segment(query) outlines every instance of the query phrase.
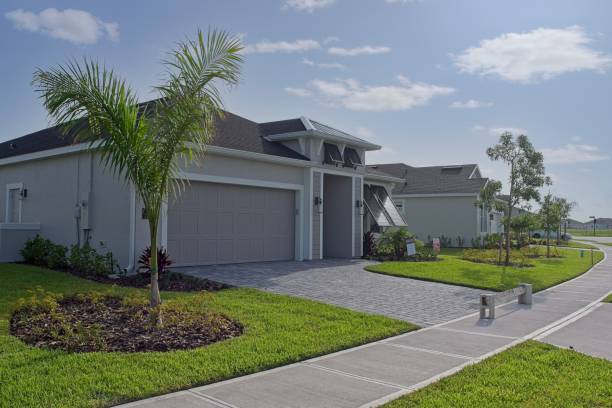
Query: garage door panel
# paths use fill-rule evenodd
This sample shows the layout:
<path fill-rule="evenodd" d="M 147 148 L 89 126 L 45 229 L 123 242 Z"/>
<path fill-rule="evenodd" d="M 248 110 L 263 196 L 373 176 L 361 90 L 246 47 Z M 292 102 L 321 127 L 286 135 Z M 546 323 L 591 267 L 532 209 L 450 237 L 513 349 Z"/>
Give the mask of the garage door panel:
<path fill-rule="evenodd" d="M 189 265 L 294 259 L 295 197 L 294 191 L 198 182 L 193 182 L 187 187 L 188 193 L 187 200 L 180 200 L 170 203 L 168 211 L 168 249 L 176 265 Z"/>
<path fill-rule="evenodd" d="M 235 232 L 234 227 L 234 214 L 230 212 L 223 212 L 217 214 L 217 235 L 224 236 L 233 236 Z"/>

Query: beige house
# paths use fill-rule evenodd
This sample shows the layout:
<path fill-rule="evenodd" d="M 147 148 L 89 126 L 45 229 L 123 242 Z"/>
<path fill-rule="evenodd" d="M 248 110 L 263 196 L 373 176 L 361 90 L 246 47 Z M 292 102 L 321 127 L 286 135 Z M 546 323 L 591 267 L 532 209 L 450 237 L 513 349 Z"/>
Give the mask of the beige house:
<path fill-rule="evenodd" d="M 452 246 L 457 246 L 462 239 L 464 246 L 469 246 L 474 238 L 501 231 L 502 215 L 496 212 L 478 208 L 475 204 L 481 190 L 489 180 L 482 177 L 477 164 L 422 167 L 414 167 L 401 163 L 387 164 L 368 165 L 368 170 L 382 172 L 403 180 L 399 183 L 395 183 L 392 189 L 392 199 L 396 207 L 407 223 L 407 228 L 420 239 L 426 241 L 433 238 L 443 236 L 451 240 Z"/>
<path fill-rule="evenodd" d="M 168 202 L 162 213 L 159 243 L 166 248 L 177 266 L 266 261 L 320 259 L 326 257 L 361 257 L 365 208 L 363 195 L 372 186 L 382 187 L 389 196 L 392 183 L 401 181 L 391 175 L 367 171 L 364 165 L 367 152 L 381 147 L 305 117 L 266 123 L 257 123 L 228 112 L 218 123 L 216 135 L 201 163 L 182 167 L 181 178 L 189 182 L 180 200 Z M 55 128 L 49 128 L 0 144 L 0 262 L 17 261 L 25 240 L 37 234 L 63 245 L 90 245 L 102 253 L 111 251 L 125 270 L 132 271 L 138 256 L 148 243 L 148 228 L 139 200 L 133 188 L 103 169 L 96 151 L 63 135 Z M 395 220 L 401 219 L 392 205 L 385 213 L 392 213 Z"/>

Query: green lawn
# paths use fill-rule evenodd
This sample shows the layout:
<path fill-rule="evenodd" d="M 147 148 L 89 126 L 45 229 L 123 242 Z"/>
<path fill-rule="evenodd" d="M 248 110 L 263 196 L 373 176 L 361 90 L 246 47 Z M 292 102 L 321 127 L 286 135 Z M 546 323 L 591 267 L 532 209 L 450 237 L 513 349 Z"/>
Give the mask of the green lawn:
<path fill-rule="evenodd" d="M 569 229 L 566 231 L 574 236 L 585 236 L 590 237 L 594 236 L 593 231 L 592 229 L 587 230 L 583 229 Z M 596 230 L 595 236 L 603 236 L 612 237 L 612 229 L 607 229 L 603 230 Z"/>
<path fill-rule="evenodd" d="M 407 323 L 379 316 L 370 315 L 306 300 L 247 289 L 228 289 L 212 295 L 163 293 L 163 298 L 184 301 L 193 296 L 209 296 L 208 303 L 211 308 L 243 323 L 246 329 L 242 336 L 198 349 L 161 353 L 71 353 L 38 349 L 27 346 L 8 334 L 8 320 L 11 308 L 15 301 L 37 285 L 58 293 L 69 293 L 93 290 L 125 294 L 138 290 L 99 284 L 66 274 L 29 266 L 0 264 L 0 397 L 0 407 L 100 407 L 192 387 L 290 363 L 357 345 L 411 330 L 417 328 Z"/>
<path fill-rule="evenodd" d="M 563 243 L 557 247 L 560 247 L 558 248 L 567 247 L 572 248 L 591 249 L 598 249 L 596 246 L 589 244 L 581 242 L 574 241 L 570 241 L 568 242 Z"/>
<path fill-rule="evenodd" d="M 575 407 L 612 407 L 612 362 L 587 356 L 579 353 L 532 341 L 517 346 L 461 371 L 436 383 L 384 405 L 385 408 L 432 407 L 534 407 L 540 408 Z"/>
<path fill-rule="evenodd" d="M 580 251 L 568 249 L 558 249 L 563 258 L 548 258 L 543 257 L 533 260 L 534 266 L 526 268 L 506 267 L 481 263 L 476 263 L 460 259 L 461 249 L 443 249 L 439 262 L 386 262 L 369 266 L 365 269 L 371 271 L 396 276 L 440 282 L 490 290 L 501 291 L 515 287 L 519 283 L 532 283 L 535 292 L 565 281 L 586 272 L 591 266 L 590 251 L 581 259 Z M 595 251 L 595 263 L 603 259 L 603 252 Z"/>

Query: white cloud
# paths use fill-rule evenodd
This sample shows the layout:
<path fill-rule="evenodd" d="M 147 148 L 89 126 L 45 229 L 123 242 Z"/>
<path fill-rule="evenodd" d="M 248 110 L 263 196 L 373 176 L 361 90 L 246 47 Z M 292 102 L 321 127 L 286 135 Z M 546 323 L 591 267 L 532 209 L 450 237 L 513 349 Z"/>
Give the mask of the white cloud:
<path fill-rule="evenodd" d="M 12 22 L 17 30 L 22 30 L 41 33 L 57 39 L 66 40 L 75 44 L 94 44 L 101 38 L 105 36 L 112 41 L 119 41 L 119 27 L 117 23 L 113 22 L 105 22 L 86 11 L 82 10 L 72 9 L 58 10 L 54 8 L 48 8 L 37 13 L 19 9 L 5 13 L 5 17 Z"/>
<path fill-rule="evenodd" d="M 305 11 L 311 13 L 316 9 L 322 8 L 330 6 L 335 3 L 335 0 L 286 0 L 282 8 L 283 10 L 292 9 L 299 11 Z"/>
<path fill-rule="evenodd" d="M 284 53 L 302 52 L 320 48 L 320 44 L 316 40 L 307 39 L 305 40 L 298 40 L 290 42 L 288 41 L 279 41 L 277 42 L 263 41 L 253 44 L 247 44 L 244 48 L 242 52 L 246 54 Z"/>
<path fill-rule="evenodd" d="M 532 31 L 524 33 L 507 33 L 495 38 L 480 41 L 479 46 L 468 48 L 455 58 L 455 63 L 462 72 L 491 76 L 497 76 L 505 80 L 525 83 L 549 79 L 564 73 L 591 70 L 602 72 L 612 65 L 612 56 L 603 53 L 590 48 L 589 44 L 593 41 L 579 25 L 561 29 L 538 28 Z"/>
<path fill-rule="evenodd" d="M 389 53 L 391 50 L 391 48 L 386 46 L 372 46 L 367 45 L 359 47 L 352 48 L 330 47 L 327 52 L 332 55 L 346 56 L 371 55 L 385 53 Z"/>
<path fill-rule="evenodd" d="M 580 144 L 582 145 L 570 144 L 565 144 L 567 145 L 557 148 L 549 148 L 541 149 L 544 156 L 545 162 L 553 164 L 571 164 L 596 161 L 609 160 L 610 156 L 602 154 L 599 148 L 595 146 Z"/>
<path fill-rule="evenodd" d="M 504 133 L 508 132 L 515 136 L 528 134 L 527 133 L 526 129 L 517 127 L 491 127 L 493 128 L 489 128 L 489 134 L 493 136 L 499 136 Z"/>
<path fill-rule="evenodd" d="M 449 106 L 450 108 L 463 109 L 474 109 L 491 107 L 495 104 L 492 102 L 486 102 L 470 99 L 466 101 L 458 101 L 452 102 Z"/>
<path fill-rule="evenodd" d="M 307 97 L 312 95 L 312 93 L 310 90 L 303 88 L 285 87 L 284 90 L 288 93 L 296 96 L 303 97 Z"/>
<path fill-rule="evenodd" d="M 579 142 L 583 141 L 583 137 L 577 136 L 573 136 L 575 137 L 571 137 L 571 140 L 574 142 Z"/>
<path fill-rule="evenodd" d="M 302 63 L 306 65 L 325 69 L 336 69 L 343 70 L 346 68 L 343 64 L 337 63 L 318 63 L 313 61 L 306 58 L 303 58 Z"/>
<path fill-rule="evenodd" d="M 324 98 L 334 106 L 341 106 L 349 110 L 364 111 L 397 111 L 406 110 L 429 103 L 431 99 L 437 96 L 450 94 L 454 92 L 453 88 L 446 87 L 417 82 L 412 82 L 402 76 L 397 76 L 400 81 L 400 85 L 365 86 L 353 79 L 340 79 L 332 82 L 318 79 L 311 81 L 311 86 Z"/>

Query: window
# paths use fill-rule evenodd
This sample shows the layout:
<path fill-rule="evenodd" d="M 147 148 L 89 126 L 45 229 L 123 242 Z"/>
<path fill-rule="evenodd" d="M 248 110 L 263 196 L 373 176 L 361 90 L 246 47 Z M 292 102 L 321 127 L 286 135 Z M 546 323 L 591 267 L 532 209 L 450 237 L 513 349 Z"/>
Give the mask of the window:
<path fill-rule="evenodd" d="M 323 162 L 327 164 L 342 165 L 344 164 L 341 153 L 336 145 L 328 143 L 324 143 L 324 158 Z"/>
<path fill-rule="evenodd" d="M 21 206 L 22 202 L 21 198 L 23 187 L 22 183 L 15 183 L 11 184 L 7 184 L 6 189 L 5 223 L 21 223 Z"/>
<path fill-rule="evenodd" d="M 402 201 L 396 201 L 394 202 L 396 209 L 397 207 L 398 212 L 402 213 L 403 215 L 404 211 L 404 206 Z"/>
<path fill-rule="evenodd" d="M 359 155 L 355 149 L 348 147 L 346 147 L 344 153 L 344 166 L 347 167 L 357 168 L 358 166 L 362 166 L 362 163 Z"/>

